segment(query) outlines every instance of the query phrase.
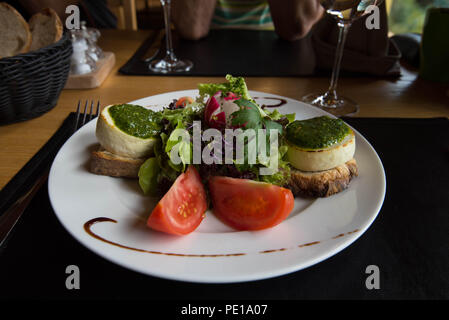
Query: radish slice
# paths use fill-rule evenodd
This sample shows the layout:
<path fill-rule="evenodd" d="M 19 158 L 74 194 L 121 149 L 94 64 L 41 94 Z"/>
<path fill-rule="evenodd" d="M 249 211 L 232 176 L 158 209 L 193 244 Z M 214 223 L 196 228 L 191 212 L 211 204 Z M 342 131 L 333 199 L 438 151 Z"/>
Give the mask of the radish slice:
<path fill-rule="evenodd" d="M 231 92 L 230 91 L 226 97 L 224 97 L 224 100 L 228 101 L 229 100 L 233 100 L 231 101 L 236 100 L 240 98 L 238 96 Z"/>
<path fill-rule="evenodd" d="M 215 96 L 213 96 L 207 101 L 204 113 L 205 121 L 208 124 L 212 117 L 213 113 L 220 109 L 220 105 L 216 99 Z"/>
<path fill-rule="evenodd" d="M 212 128 L 221 129 L 225 127 L 230 124 L 231 118 L 231 114 L 239 110 L 238 105 L 232 102 L 240 98 L 235 94 L 230 92 L 225 96 L 223 96 L 221 91 L 217 91 L 214 95 L 210 97 L 206 104 L 204 114 L 204 118 L 205 122 L 209 124 Z"/>
<path fill-rule="evenodd" d="M 219 113 L 212 115 L 212 116 L 209 122 L 210 126 L 217 129 L 224 128 L 226 125 L 226 116 L 225 112 L 219 112 Z"/>

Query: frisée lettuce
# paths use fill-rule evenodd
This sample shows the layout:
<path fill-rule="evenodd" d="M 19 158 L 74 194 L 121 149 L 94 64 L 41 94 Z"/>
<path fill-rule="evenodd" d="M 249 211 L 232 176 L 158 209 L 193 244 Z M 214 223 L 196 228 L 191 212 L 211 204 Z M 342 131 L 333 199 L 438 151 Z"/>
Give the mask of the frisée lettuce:
<path fill-rule="evenodd" d="M 203 103 L 206 96 L 212 96 L 216 93 L 220 91 L 224 94 L 231 92 L 243 98 L 249 100 L 253 100 L 249 94 L 246 83 L 243 77 L 234 77 L 228 74 L 225 78 L 229 82 L 221 83 L 210 83 L 212 84 L 206 83 L 198 84 L 199 96 L 199 101 Z"/>

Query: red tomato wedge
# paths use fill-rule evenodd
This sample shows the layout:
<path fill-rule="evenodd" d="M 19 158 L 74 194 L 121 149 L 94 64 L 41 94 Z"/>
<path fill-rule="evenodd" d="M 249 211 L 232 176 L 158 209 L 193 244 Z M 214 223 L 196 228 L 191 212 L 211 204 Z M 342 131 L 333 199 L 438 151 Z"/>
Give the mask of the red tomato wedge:
<path fill-rule="evenodd" d="M 292 192 L 288 189 L 273 185 L 268 183 L 258 182 L 252 180 L 223 177 L 214 177 L 210 179 L 209 184 L 214 213 L 224 222 L 234 228 L 240 230 L 257 230 L 269 228 L 274 226 L 285 220 L 293 209 L 294 205 L 294 198 Z"/>
<path fill-rule="evenodd" d="M 199 175 L 194 166 L 189 166 L 185 173 L 181 174 L 175 181 L 169 190 L 159 202 L 152 212 L 147 221 L 147 225 L 153 229 L 167 233 L 177 235 L 185 235 L 195 230 L 203 220 L 206 209 L 207 209 L 206 194 Z"/>

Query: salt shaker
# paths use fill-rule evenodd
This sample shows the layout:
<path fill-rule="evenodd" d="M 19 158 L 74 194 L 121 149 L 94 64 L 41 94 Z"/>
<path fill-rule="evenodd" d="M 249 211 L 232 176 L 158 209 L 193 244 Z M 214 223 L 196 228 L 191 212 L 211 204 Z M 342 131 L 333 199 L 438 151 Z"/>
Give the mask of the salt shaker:
<path fill-rule="evenodd" d="M 83 37 L 83 33 L 78 30 L 71 30 L 71 36 L 73 51 L 71 58 L 70 74 L 79 75 L 89 73 L 96 69 L 96 63 L 91 57 L 88 53 L 88 45 L 87 40 Z"/>

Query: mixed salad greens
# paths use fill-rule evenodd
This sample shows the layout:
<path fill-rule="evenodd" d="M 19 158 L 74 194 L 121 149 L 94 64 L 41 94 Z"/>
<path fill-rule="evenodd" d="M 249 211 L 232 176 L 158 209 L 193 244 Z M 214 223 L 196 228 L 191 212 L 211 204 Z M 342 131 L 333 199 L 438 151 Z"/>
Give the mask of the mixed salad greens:
<path fill-rule="evenodd" d="M 244 161 L 228 163 L 215 162 L 210 164 L 202 163 L 195 165 L 203 181 L 207 180 L 212 176 L 223 176 L 248 179 L 266 182 L 280 186 L 285 185 L 290 175 L 290 170 L 285 159 L 288 148 L 285 137 L 285 127 L 296 118 L 294 114 L 282 115 L 277 109 L 271 112 L 261 108 L 249 94 L 245 81 L 242 77 L 234 77 L 227 74 L 225 83 L 211 84 L 198 84 L 199 96 L 196 100 L 188 99 L 181 104 L 176 100 L 159 112 L 153 112 L 151 116 L 153 120 L 160 124 L 160 129 L 154 149 L 154 156 L 146 160 L 139 170 L 139 183 L 144 193 L 151 195 L 160 195 L 165 193 L 181 173 L 185 172 L 189 164 L 192 164 L 194 148 L 192 140 L 180 139 L 176 129 L 183 129 L 190 133 L 191 138 L 196 124 L 201 123 L 201 132 L 210 128 L 214 128 L 225 135 L 227 129 L 240 129 L 243 136 L 247 129 L 257 130 L 265 129 L 267 144 L 271 129 L 276 129 L 279 134 L 277 141 L 278 145 L 278 171 L 270 175 L 259 175 L 260 168 L 269 166 L 268 160 L 262 161 L 258 157 L 255 163 L 249 163 L 249 139 L 245 139 L 244 150 L 236 150 L 239 144 L 233 144 L 234 154 L 242 152 L 244 156 Z M 176 145 L 181 163 L 174 162 L 172 150 Z M 259 149 L 261 136 L 256 137 L 256 145 Z M 222 111 L 217 109 L 220 107 L 218 101 L 222 102 Z M 209 142 L 202 142 L 202 147 L 206 147 Z M 268 159 L 270 151 L 267 147 Z M 226 146 L 225 140 L 222 146 Z"/>

